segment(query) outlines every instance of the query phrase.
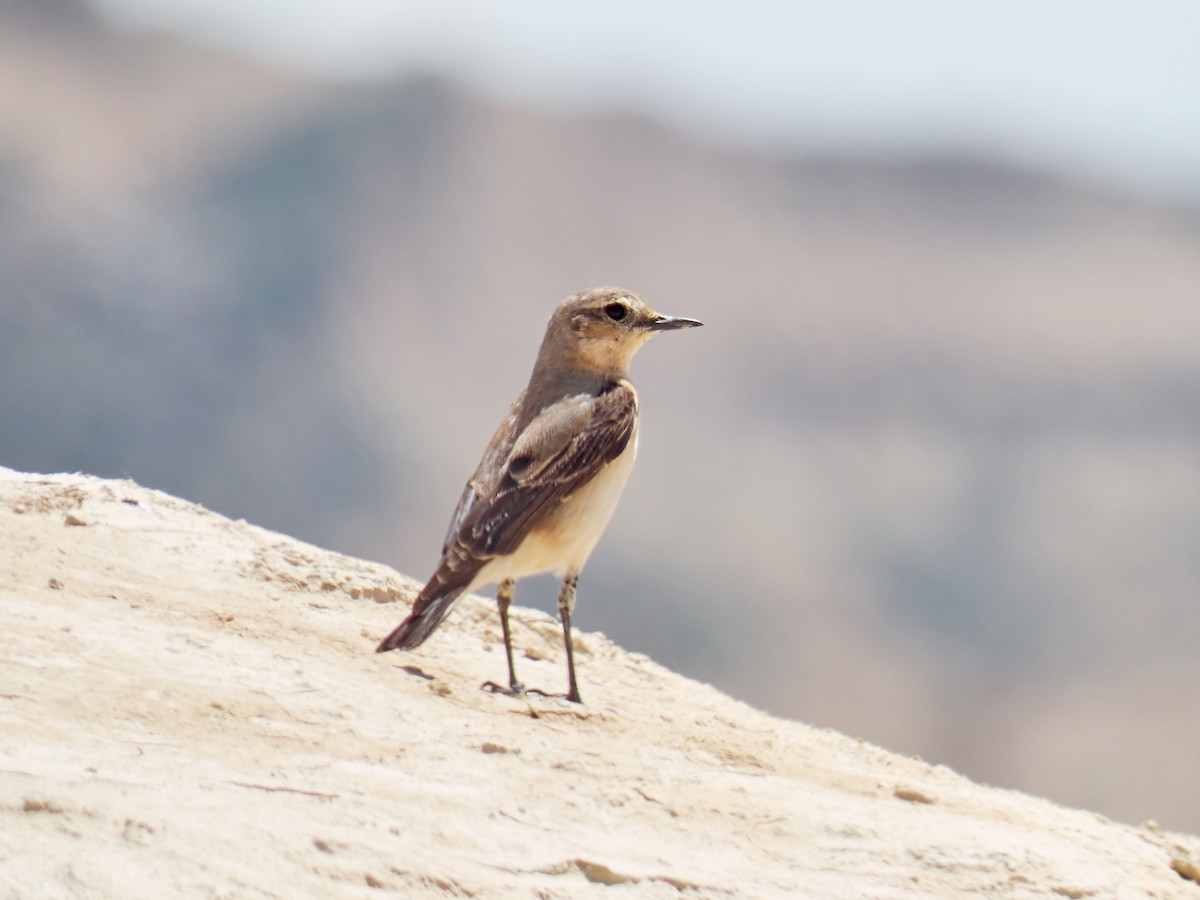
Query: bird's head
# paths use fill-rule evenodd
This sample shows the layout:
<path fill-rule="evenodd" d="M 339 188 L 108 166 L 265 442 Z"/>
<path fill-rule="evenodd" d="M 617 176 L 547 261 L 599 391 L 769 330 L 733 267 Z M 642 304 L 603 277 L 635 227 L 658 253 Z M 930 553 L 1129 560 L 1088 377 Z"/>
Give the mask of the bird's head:
<path fill-rule="evenodd" d="M 693 319 L 662 315 L 634 293 L 616 288 L 597 288 L 575 294 L 563 302 L 551 317 L 542 349 L 543 354 L 552 354 L 558 362 L 603 374 L 624 375 L 634 354 L 649 338 L 662 331 L 694 327 L 703 324 Z"/>

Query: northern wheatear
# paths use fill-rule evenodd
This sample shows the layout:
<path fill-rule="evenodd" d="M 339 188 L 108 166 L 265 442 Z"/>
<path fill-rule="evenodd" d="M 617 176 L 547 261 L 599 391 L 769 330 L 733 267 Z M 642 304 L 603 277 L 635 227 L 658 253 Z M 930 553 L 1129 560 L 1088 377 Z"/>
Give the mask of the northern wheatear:
<path fill-rule="evenodd" d="M 446 534 L 439 565 L 414 602 L 410 615 L 378 645 L 376 652 L 415 648 L 429 637 L 461 594 L 498 581 L 496 597 L 505 646 L 511 692 L 523 691 L 515 675 L 508 615 L 517 578 L 554 571 L 564 578 L 556 601 L 564 635 L 568 673 L 568 700 L 581 702 L 574 669 L 571 618 L 579 574 L 609 521 L 633 465 L 637 445 L 638 397 L 627 376 L 630 361 L 641 345 L 658 332 L 701 325 L 697 320 L 660 315 L 635 294 L 615 288 L 599 288 L 572 295 L 557 308 L 550 320 L 529 381 L 492 438 L 475 473 L 467 483 Z"/>

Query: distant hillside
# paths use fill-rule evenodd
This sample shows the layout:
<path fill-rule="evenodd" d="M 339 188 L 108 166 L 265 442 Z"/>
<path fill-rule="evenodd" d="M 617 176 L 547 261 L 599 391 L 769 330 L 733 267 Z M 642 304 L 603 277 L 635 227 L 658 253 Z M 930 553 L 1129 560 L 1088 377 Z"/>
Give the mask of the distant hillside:
<path fill-rule="evenodd" d="M 612 529 L 581 581 L 578 623 L 778 713 L 838 728 L 970 773 L 1125 818 L 1200 830 L 1200 719 L 1178 715 L 1179 699 L 1198 681 L 1200 493 L 1195 386 L 1200 376 L 1200 216 L 973 160 L 780 159 L 711 148 L 637 118 L 553 116 L 481 100 L 437 79 L 359 86 L 318 84 L 173 39 L 115 34 L 78 3 L 0 4 L 0 464 L 129 477 L 329 546 L 426 575 L 463 478 L 526 375 L 549 309 L 575 288 L 613 282 L 709 325 L 686 341 L 656 342 L 635 364 L 646 416 L 638 468 Z M 549 603 L 535 584 L 518 601 Z"/>

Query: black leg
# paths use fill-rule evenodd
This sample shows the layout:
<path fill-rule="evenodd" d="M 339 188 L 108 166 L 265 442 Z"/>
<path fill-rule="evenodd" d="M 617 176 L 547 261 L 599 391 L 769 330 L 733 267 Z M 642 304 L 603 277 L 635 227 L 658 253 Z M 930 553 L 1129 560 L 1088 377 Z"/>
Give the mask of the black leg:
<path fill-rule="evenodd" d="M 562 623 L 567 660 L 569 687 L 567 700 L 578 703 L 582 702 L 577 684 L 574 666 L 573 651 L 573 645 L 571 633 L 571 614 L 574 608 L 576 587 L 579 577 L 577 573 L 569 573 L 564 580 L 558 596 L 558 611 Z"/>
<path fill-rule="evenodd" d="M 516 677 L 515 670 L 508 613 L 514 594 L 514 580 L 506 579 L 497 586 L 496 596 L 504 641 L 509 680 L 509 689 L 515 694 L 520 693 L 523 689 Z"/>

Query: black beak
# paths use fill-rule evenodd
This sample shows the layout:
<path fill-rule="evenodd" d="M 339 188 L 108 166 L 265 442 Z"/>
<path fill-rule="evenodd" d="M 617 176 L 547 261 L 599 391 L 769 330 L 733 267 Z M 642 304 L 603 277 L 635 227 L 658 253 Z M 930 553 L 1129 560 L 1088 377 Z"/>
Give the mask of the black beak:
<path fill-rule="evenodd" d="M 703 325 L 700 321 L 688 318 L 660 315 L 646 325 L 647 329 L 653 331 L 661 331 L 697 327 Z"/>

